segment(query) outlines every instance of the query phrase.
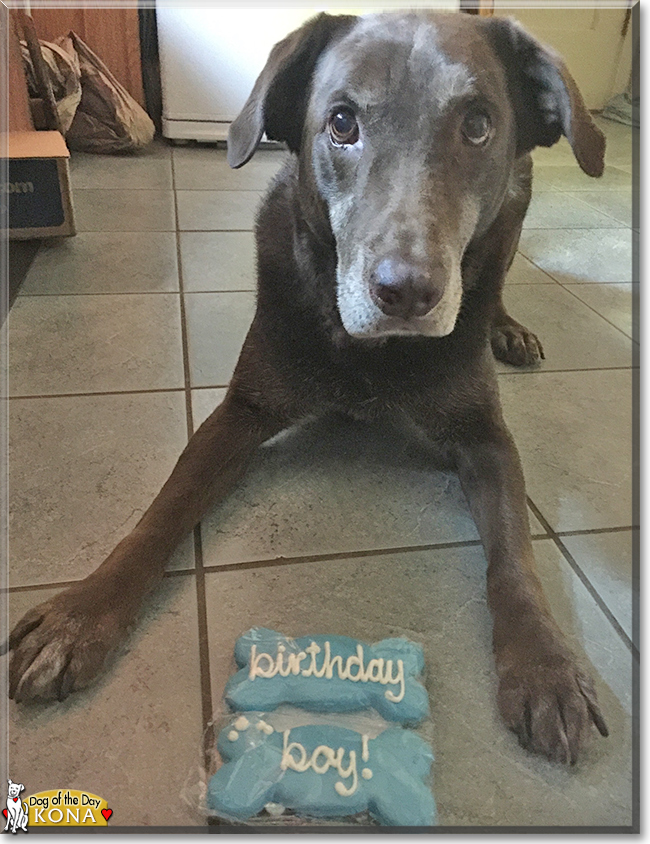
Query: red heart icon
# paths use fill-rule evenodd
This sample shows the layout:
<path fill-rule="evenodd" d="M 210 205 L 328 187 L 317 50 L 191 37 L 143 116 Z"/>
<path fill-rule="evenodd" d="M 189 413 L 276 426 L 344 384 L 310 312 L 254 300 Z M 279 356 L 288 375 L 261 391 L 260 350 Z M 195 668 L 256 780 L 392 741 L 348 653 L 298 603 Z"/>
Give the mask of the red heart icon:
<path fill-rule="evenodd" d="M 6 808 L 1 810 L 5 818 L 7 818 L 8 814 L 8 812 Z"/>
<path fill-rule="evenodd" d="M 107 822 L 113 813 L 113 810 L 109 808 L 105 808 L 107 809 L 102 809 L 101 812 Z"/>
<path fill-rule="evenodd" d="M 18 797 L 14 797 L 13 800 L 14 802 L 18 802 L 19 798 Z"/>

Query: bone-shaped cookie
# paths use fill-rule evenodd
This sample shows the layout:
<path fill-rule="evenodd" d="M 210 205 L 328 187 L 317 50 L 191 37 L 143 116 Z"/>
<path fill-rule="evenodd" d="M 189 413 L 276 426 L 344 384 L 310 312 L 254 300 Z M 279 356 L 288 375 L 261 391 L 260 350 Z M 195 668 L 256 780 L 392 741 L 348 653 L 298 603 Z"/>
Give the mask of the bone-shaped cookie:
<path fill-rule="evenodd" d="M 233 710 L 248 711 L 272 710 L 284 702 L 313 711 L 346 712 L 372 708 L 388 720 L 408 724 L 418 723 L 429 714 L 428 694 L 419 679 L 424 666 L 422 646 L 401 638 L 393 638 L 369 645 L 348 637 L 318 635 L 293 639 L 272 630 L 254 627 L 236 642 L 235 657 L 240 669 L 228 682 L 225 692 L 225 700 Z"/>
<path fill-rule="evenodd" d="M 249 713 L 240 716 L 220 733 L 217 745 L 223 764 L 208 783 L 207 804 L 217 815 L 234 820 L 244 820 L 255 816 L 269 803 L 279 804 L 303 816 L 341 818 L 366 811 L 381 824 L 392 826 L 431 826 L 437 823 L 436 805 L 432 794 L 426 783 L 431 771 L 433 755 L 430 746 L 412 731 L 391 726 L 374 739 L 348 728 L 325 725 L 312 725 L 277 731 L 261 715 Z"/>

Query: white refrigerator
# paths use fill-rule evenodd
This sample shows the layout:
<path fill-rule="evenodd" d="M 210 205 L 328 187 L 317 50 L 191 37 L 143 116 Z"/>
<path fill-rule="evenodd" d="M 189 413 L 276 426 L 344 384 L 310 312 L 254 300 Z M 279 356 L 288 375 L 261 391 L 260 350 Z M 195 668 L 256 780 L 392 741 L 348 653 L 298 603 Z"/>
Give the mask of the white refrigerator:
<path fill-rule="evenodd" d="M 208 142 L 225 140 L 231 123 L 240 111 L 265 63 L 272 46 L 308 19 L 322 11 L 359 14 L 387 9 L 388 5 L 351 8 L 322 7 L 262 8 L 174 5 L 159 0 L 156 7 L 163 100 L 163 135 L 171 139 L 198 140 Z M 411 0 L 407 5 L 453 10 L 458 8 L 458 0 L 445 0 L 421 2 Z M 393 8 L 404 7 L 404 3 L 394 3 Z"/>

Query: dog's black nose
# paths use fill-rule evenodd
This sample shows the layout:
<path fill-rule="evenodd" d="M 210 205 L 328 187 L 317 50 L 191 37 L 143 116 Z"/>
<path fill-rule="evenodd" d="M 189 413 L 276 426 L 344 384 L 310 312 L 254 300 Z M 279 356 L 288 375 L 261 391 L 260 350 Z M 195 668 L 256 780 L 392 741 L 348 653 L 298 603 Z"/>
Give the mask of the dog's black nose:
<path fill-rule="evenodd" d="M 405 319 L 423 316 L 436 306 L 442 297 L 444 286 L 441 279 L 435 277 L 441 274 L 432 271 L 428 271 L 399 259 L 391 258 L 384 258 L 377 265 L 370 277 L 370 293 L 374 302 L 386 315 L 400 317 Z"/>

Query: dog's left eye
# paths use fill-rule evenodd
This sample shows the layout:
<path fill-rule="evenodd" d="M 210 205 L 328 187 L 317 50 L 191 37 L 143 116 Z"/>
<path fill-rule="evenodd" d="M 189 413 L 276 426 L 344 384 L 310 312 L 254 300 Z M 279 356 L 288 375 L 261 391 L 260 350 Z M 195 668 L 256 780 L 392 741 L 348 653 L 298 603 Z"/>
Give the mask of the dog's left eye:
<path fill-rule="evenodd" d="M 489 139 L 491 128 L 491 122 L 489 117 L 484 111 L 477 109 L 471 109 L 465 116 L 462 126 L 462 132 L 465 139 L 471 144 L 477 146 L 484 144 Z"/>
<path fill-rule="evenodd" d="M 333 143 L 338 146 L 349 145 L 355 144 L 359 138 L 359 129 L 357 121 L 353 113 L 346 109 L 340 109 L 332 114 L 329 119 L 328 125 L 330 137 Z"/>

